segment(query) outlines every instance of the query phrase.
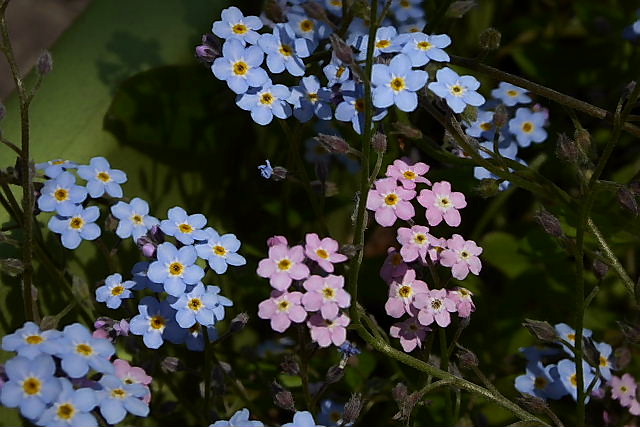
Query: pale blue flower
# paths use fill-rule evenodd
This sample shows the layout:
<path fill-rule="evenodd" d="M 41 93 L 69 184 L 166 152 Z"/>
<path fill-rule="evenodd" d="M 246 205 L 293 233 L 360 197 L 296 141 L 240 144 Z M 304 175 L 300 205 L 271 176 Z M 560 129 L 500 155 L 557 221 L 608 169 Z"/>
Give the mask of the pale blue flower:
<path fill-rule="evenodd" d="M 394 14 L 397 21 L 402 22 L 406 21 L 410 19 L 416 19 L 421 18 L 425 15 L 424 9 L 422 4 L 422 0 L 393 0 L 392 6 L 392 10 Z"/>
<path fill-rule="evenodd" d="M 323 71 L 328 81 L 328 87 L 330 87 L 340 83 L 343 83 L 349 80 L 351 73 L 349 67 L 347 66 L 334 55 L 332 55 L 331 62 L 324 67 L 323 66 Z"/>
<path fill-rule="evenodd" d="M 77 205 L 68 217 L 55 216 L 50 219 L 48 226 L 50 230 L 61 235 L 61 239 L 63 246 L 69 249 L 76 249 L 83 240 L 94 240 L 99 237 L 101 233 L 101 229 L 95 222 L 98 218 L 100 214 L 98 206 L 91 206 L 85 209 L 81 205 Z"/>
<path fill-rule="evenodd" d="M 404 44 L 401 52 L 407 55 L 410 59 L 413 67 L 423 66 L 432 60 L 440 62 L 447 62 L 451 59 L 443 49 L 451 44 L 451 40 L 449 36 L 445 34 L 437 35 L 427 35 L 420 32 L 400 35 L 399 38 Z"/>
<path fill-rule="evenodd" d="M 219 420 L 209 426 L 210 427 L 263 427 L 264 425 L 261 421 L 249 421 L 250 414 L 249 410 L 245 408 L 239 410 L 228 420 Z"/>
<path fill-rule="evenodd" d="M 158 219 L 149 215 L 149 206 L 147 202 L 142 199 L 136 197 L 129 203 L 120 201 L 111 207 L 111 212 L 113 216 L 119 220 L 118 226 L 116 230 L 116 234 L 123 239 L 131 236 L 135 242 L 143 236 L 155 225 L 159 224 Z"/>
<path fill-rule="evenodd" d="M 291 28 L 286 24 L 277 24 L 273 30 L 273 34 L 263 34 L 258 41 L 258 45 L 262 48 L 267 55 L 267 65 L 270 71 L 277 74 L 282 72 L 286 69 L 291 75 L 297 76 L 301 76 L 305 74 L 305 65 L 301 59 L 310 56 L 312 50 L 311 42 L 304 38 L 297 38 Z"/>
<path fill-rule="evenodd" d="M 63 172 L 70 169 L 77 169 L 77 163 L 62 159 L 57 159 L 41 163 L 36 164 L 36 170 L 42 170 L 47 177 L 54 179 Z"/>
<path fill-rule="evenodd" d="M 324 425 L 329 426 L 338 426 L 342 420 L 345 405 L 333 401 L 329 399 L 326 399 L 321 402 L 320 407 L 321 411 L 318 417 L 318 421 Z M 348 426 L 352 424 L 340 424 L 341 425 Z"/>
<path fill-rule="evenodd" d="M 568 325 L 564 323 L 560 323 L 555 325 L 555 329 L 560 338 L 568 342 L 572 345 L 575 345 L 575 330 Z M 564 344 L 560 343 L 564 351 L 569 355 L 573 357 L 574 353 L 569 347 Z M 592 331 L 585 328 L 583 331 L 583 338 L 588 338 L 592 336 Z"/>
<path fill-rule="evenodd" d="M 131 271 L 132 279 L 135 283 L 135 285 L 131 290 L 142 290 L 147 288 L 154 292 L 161 293 L 164 289 L 163 284 L 154 282 L 148 278 L 147 273 L 148 273 L 148 269 L 151 263 L 147 261 L 141 261 L 134 265 Z"/>
<path fill-rule="evenodd" d="M 144 385 L 137 383 L 127 384 L 121 379 L 113 375 L 105 375 L 98 381 L 103 389 L 97 392 L 99 402 L 100 412 L 105 419 L 110 424 L 117 424 L 124 420 L 127 413 L 142 417 L 146 417 L 149 413 L 149 405 L 142 400 L 147 393 L 147 389 Z"/>
<path fill-rule="evenodd" d="M 331 98 L 331 91 L 321 86 L 319 79 L 315 76 L 309 76 L 302 78 L 300 86 L 296 86 L 291 89 L 291 95 L 287 101 L 293 105 L 293 114 L 300 122 L 304 123 L 310 120 L 314 115 L 321 120 L 330 120 L 332 117 L 332 112 L 330 104 Z"/>
<path fill-rule="evenodd" d="M 399 30 L 399 34 L 424 32 L 427 22 L 425 19 L 416 19 L 411 22 L 407 22 L 399 26 Z"/>
<path fill-rule="evenodd" d="M 266 179 L 270 179 L 273 174 L 273 169 L 271 165 L 269 160 L 265 160 L 266 163 L 263 165 L 259 165 L 258 168 L 262 177 Z"/>
<path fill-rule="evenodd" d="M 365 118 L 364 111 L 364 85 L 351 80 L 341 84 L 341 93 L 343 100 L 337 107 L 335 113 L 335 118 L 340 121 L 351 122 L 353 128 L 358 134 L 362 134 Z M 374 109 L 373 121 L 378 121 L 383 119 L 387 113 L 387 109 Z"/>
<path fill-rule="evenodd" d="M 515 117 L 509 121 L 508 126 L 509 130 L 515 137 L 521 147 L 528 147 L 533 142 L 540 143 L 547 139 L 547 133 L 544 127 L 546 120 L 546 114 L 542 112 L 534 112 L 527 108 L 517 108 Z"/>
<path fill-rule="evenodd" d="M 37 422 L 38 425 L 46 427 L 94 427 L 98 425 L 97 421 L 90 411 L 97 405 L 97 400 L 96 391 L 89 388 L 82 388 L 75 390 L 70 381 L 65 378 L 58 378 L 61 390 L 52 406 L 45 411 Z"/>
<path fill-rule="evenodd" d="M 225 274 L 228 265 L 239 266 L 246 264 L 246 259 L 237 253 L 240 247 L 241 243 L 234 234 L 225 234 L 221 236 L 217 231 L 210 227 L 205 230 L 207 242 L 194 246 L 199 257 L 208 261 L 211 268 L 218 274 Z"/>
<path fill-rule="evenodd" d="M 575 400 L 577 400 L 577 389 L 576 366 L 573 360 L 563 359 L 557 363 L 557 368 L 560 379 L 566 390 L 573 398 Z M 593 369 L 587 362 L 582 360 L 584 392 L 587 390 L 591 382 L 596 377 Z M 597 379 L 593 390 L 598 389 L 600 382 L 599 378 Z M 589 402 L 589 396 L 586 396 L 585 402 Z"/>
<path fill-rule="evenodd" d="M 90 165 L 78 166 L 78 175 L 88 181 L 86 186 L 91 197 L 96 198 L 103 196 L 105 192 L 112 197 L 119 198 L 123 196 L 121 185 L 127 181 L 127 176 L 123 171 L 111 168 L 109 162 L 103 157 L 95 157 L 90 160 Z"/>
<path fill-rule="evenodd" d="M 204 328 L 198 323 L 195 323 L 194 325 L 187 329 L 184 337 L 184 341 L 188 349 L 192 351 L 204 351 L 205 347 L 205 340 L 204 331 L 206 328 L 206 331 L 209 342 L 215 342 L 219 337 L 218 331 L 215 326 L 212 326 Z"/>
<path fill-rule="evenodd" d="M 395 27 L 391 26 L 385 26 L 377 29 L 376 34 L 373 57 L 376 57 L 383 53 L 390 53 L 399 52 L 401 49 L 400 41 L 397 37 L 397 31 Z M 367 40 L 363 40 L 363 45 L 360 47 L 366 51 Z"/>
<path fill-rule="evenodd" d="M 505 105 L 510 107 L 514 106 L 518 104 L 526 104 L 532 102 L 531 98 L 527 95 L 528 91 L 524 89 L 509 83 L 505 82 L 500 82 L 499 87 L 491 91 L 491 95 L 495 98 L 500 100 Z"/>
<path fill-rule="evenodd" d="M 61 359 L 61 368 L 72 378 L 80 378 L 84 376 L 88 373 L 90 368 L 101 373 L 112 374 L 115 370 L 109 359 L 115 352 L 115 348 L 109 340 L 105 339 L 94 338 L 89 330 L 83 325 L 77 323 L 64 327 L 63 336 L 49 344 L 50 348 L 55 350 L 55 355 Z"/>
<path fill-rule="evenodd" d="M 175 310 L 171 307 L 167 301 L 160 302 L 154 297 L 149 296 L 142 299 L 138 306 L 139 314 L 132 318 L 130 324 L 130 332 L 135 335 L 142 335 L 144 344 L 149 348 L 156 349 L 163 345 L 165 338 L 174 343 L 181 343 L 184 339 L 184 330 L 179 327 L 175 321 Z"/>
<path fill-rule="evenodd" d="M 342 11 L 343 6 L 342 1 L 344 0 L 324 0 L 324 3 L 325 9 L 334 15 L 338 17 L 342 17 L 343 9 Z"/>
<path fill-rule="evenodd" d="M 526 374 L 518 376 L 515 380 L 515 387 L 519 392 L 529 394 L 544 399 L 550 398 L 555 400 L 559 399 L 568 393 L 560 379 L 556 365 L 551 365 L 543 366 L 541 361 L 531 362 L 527 365 Z"/>
<path fill-rule="evenodd" d="M 477 119 L 466 128 L 465 131 L 466 134 L 475 138 L 482 138 L 489 141 L 493 141 L 496 132 L 496 128 L 493 122 L 494 112 L 488 111 L 479 110 L 477 115 Z"/>
<path fill-rule="evenodd" d="M 310 412 L 306 411 L 298 411 L 294 413 L 293 422 L 282 425 L 282 427 L 324 427 L 315 423 L 313 416 Z"/>
<path fill-rule="evenodd" d="M 213 74 L 219 79 L 227 82 L 228 87 L 237 94 L 245 93 L 251 87 L 260 87 L 268 80 L 268 76 L 265 70 L 260 67 L 264 59 L 264 53 L 261 48 L 254 46 L 250 46 L 245 49 L 242 41 L 232 39 L 225 42 L 222 49 L 223 53 L 222 57 L 216 58 L 211 67 Z"/>
<path fill-rule="evenodd" d="M 87 196 L 87 188 L 75 184 L 76 182 L 75 176 L 68 172 L 62 171 L 56 178 L 46 182 L 41 191 L 41 194 L 37 201 L 37 205 L 40 210 L 44 212 L 51 212 L 55 211 L 62 216 L 70 216 L 76 210 L 76 206 L 84 201 Z"/>
<path fill-rule="evenodd" d="M 191 328 L 196 322 L 204 326 L 212 326 L 216 323 L 224 319 L 225 315 L 224 307 L 233 305 L 232 301 L 220 295 L 219 296 L 220 288 L 216 286 L 209 286 L 205 287 L 202 283 L 198 283 L 191 291 L 180 296 L 177 301 L 169 305 L 176 310 L 176 320 L 179 326 L 183 328 Z"/>
<path fill-rule="evenodd" d="M 327 39 L 332 32 L 331 27 L 327 24 L 321 21 L 310 18 L 301 6 L 295 6 L 290 9 L 290 12 L 286 14 L 288 20 L 288 24 L 297 36 L 307 39 L 315 46 L 322 40 Z"/>
<path fill-rule="evenodd" d="M 235 39 L 241 41 L 244 45 L 246 41 L 251 44 L 255 44 L 260 35 L 256 32 L 261 29 L 263 25 L 259 17 L 253 16 L 244 17 L 243 13 L 235 5 L 221 11 L 221 16 L 222 20 L 214 22 L 212 28 L 212 32 L 219 37 L 225 39 Z"/>
<path fill-rule="evenodd" d="M 418 101 L 416 91 L 420 90 L 427 83 L 428 75 L 425 71 L 419 70 L 412 70 L 411 65 L 411 61 L 407 55 L 402 54 L 398 54 L 391 61 L 389 65 L 379 64 L 373 64 L 371 83 L 375 86 L 373 90 L 373 106 L 380 108 L 385 108 L 395 104 L 401 111 L 410 112 L 417 108 Z"/>
<path fill-rule="evenodd" d="M 168 219 L 161 221 L 160 228 L 166 235 L 173 236 L 179 241 L 186 245 L 191 245 L 196 240 L 204 240 L 206 235 L 202 229 L 206 224 L 207 220 L 205 216 L 201 214 L 193 214 L 189 215 L 183 208 L 176 206 L 168 210 Z"/>
<path fill-rule="evenodd" d="M 267 125 L 272 121 L 274 116 L 281 119 L 285 119 L 291 115 L 291 107 L 286 101 L 290 96 L 290 91 L 286 86 L 279 84 L 272 84 L 269 79 L 263 87 L 253 89 L 242 95 L 238 96 L 236 103 L 240 108 L 246 111 L 250 111 L 252 119 L 257 123 L 261 125 Z"/>
<path fill-rule="evenodd" d="M 17 329 L 13 334 L 5 335 L 2 339 L 2 349 L 6 351 L 16 351 L 20 357 L 22 356 L 32 360 L 44 352 L 43 344 L 47 342 L 53 341 L 61 336 L 60 332 L 56 330 L 51 330 L 41 331 L 39 326 L 32 322 L 27 320 L 22 328 Z"/>
<path fill-rule="evenodd" d="M 166 292 L 170 295 L 178 297 L 185 291 L 187 285 L 193 285 L 199 282 L 204 276 L 204 270 L 195 263 L 197 259 L 197 254 L 194 246 L 184 246 L 178 249 L 171 242 L 165 242 L 158 246 L 157 251 L 157 260 L 150 265 L 147 274 L 148 278 L 157 283 L 162 283 Z"/>
<path fill-rule="evenodd" d="M 446 67 L 437 71 L 436 75 L 437 81 L 428 84 L 428 88 L 438 96 L 444 98 L 450 108 L 456 113 L 462 113 L 467 105 L 480 106 L 484 104 L 486 99 L 476 91 L 480 86 L 480 82 L 471 76 L 460 76 L 450 68 Z"/>
<path fill-rule="evenodd" d="M 595 346 L 599 353 L 599 357 L 598 361 L 599 365 L 599 372 L 606 381 L 610 380 L 612 375 L 611 371 L 613 368 L 610 358 L 612 354 L 612 347 L 607 343 L 601 342 L 603 343 L 595 343 Z"/>
<path fill-rule="evenodd" d="M 116 273 L 109 276 L 105 279 L 105 285 L 102 286 L 96 289 L 96 301 L 101 302 L 106 302 L 107 307 L 114 309 L 119 308 L 122 303 L 122 299 L 132 298 L 133 293 L 129 290 L 137 284 L 131 280 L 123 282 L 120 274 Z"/>

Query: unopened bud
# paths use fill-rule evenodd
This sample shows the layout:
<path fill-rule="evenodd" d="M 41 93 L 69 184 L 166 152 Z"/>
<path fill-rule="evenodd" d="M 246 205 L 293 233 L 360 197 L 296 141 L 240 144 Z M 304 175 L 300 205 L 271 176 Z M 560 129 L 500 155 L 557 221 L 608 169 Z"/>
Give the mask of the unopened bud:
<path fill-rule="evenodd" d="M 401 402 L 405 400 L 408 394 L 408 390 L 406 386 L 402 383 L 398 383 L 392 390 L 392 396 L 396 402 Z"/>
<path fill-rule="evenodd" d="M 285 179 L 288 173 L 287 169 L 284 169 L 286 168 L 279 166 L 277 166 L 273 168 L 273 172 L 272 179 L 276 181 L 280 181 Z"/>
<path fill-rule="evenodd" d="M 343 420 L 342 425 L 350 425 L 354 424 L 357 420 L 363 407 L 362 397 L 361 393 L 353 393 L 348 401 L 345 405 L 342 420 Z"/>
<path fill-rule="evenodd" d="M 563 230 L 559 220 L 553 215 L 544 209 L 540 209 L 536 215 L 535 218 L 545 231 L 545 232 L 554 237 L 560 238 L 564 236 Z"/>
<path fill-rule="evenodd" d="M 308 1 L 310 2 L 303 3 L 302 6 L 305 11 L 309 17 L 322 21 L 326 21 L 328 20 L 325 9 L 320 3 L 313 1 Z"/>
<path fill-rule="evenodd" d="M 267 18 L 275 23 L 281 23 L 286 22 L 285 15 L 282 8 L 277 0 L 267 0 L 264 7 L 264 13 Z"/>
<path fill-rule="evenodd" d="M 42 75 L 48 74 L 52 71 L 53 65 L 53 61 L 50 52 L 44 51 L 38 59 L 37 66 L 38 72 Z"/>
<path fill-rule="evenodd" d="M 509 120 L 509 114 L 506 107 L 502 104 L 499 104 L 496 108 L 494 113 L 493 120 L 496 129 L 502 129 L 508 124 Z"/>
<path fill-rule="evenodd" d="M 160 366 L 163 372 L 168 373 L 173 373 L 179 371 L 177 370 L 181 370 L 183 366 L 179 358 L 173 357 L 165 357 L 162 361 Z"/>
<path fill-rule="evenodd" d="M 630 189 L 625 186 L 620 188 L 617 193 L 617 197 L 620 204 L 630 211 L 634 216 L 638 216 L 639 210 L 638 204 L 636 198 L 634 194 Z"/>
<path fill-rule="evenodd" d="M 597 258 L 595 258 L 592 264 L 592 268 L 597 277 L 601 280 L 607 275 L 609 269 L 608 265 L 601 261 Z"/>
<path fill-rule="evenodd" d="M 540 321 L 529 319 L 525 319 L 525 321 L 522 325 L 529 330 L 530 333 L 538 339 L 545 342 L 557 342 L 559 338 L 556 331 L 548 322 L 544 321 Z"/>
<path fill-rule="evenodd" d="M 350 65 L 354 63 L 353 51 L 351 47 L 345 43 L 346 42 L 336 34 L 332 32 L 330 39 L 332 45 L 333 53 L 339 60 L 348 65 Z"/>
<path fill-rule="evenodd" d="M 372 139 L 372 147 L 374 151 L 380 154 L 382 154 L 386 152 L 387 146 L 387 137 L 383 133 L 377 132 L 376 133 Z"/>
<path fill-rule="evenodd" d="M 49 316 L 47 315 L 42 318 L 40 322 L 40 326 L 41 330 L 49 330 L 56 329 L 59 321 L 58 316 Z"/>
<path fill-rule="evenodd" d="M 635 325 L 619 321 L 617 323 L 621 331 L 627 340 L 634 344 L 640 343 L 640 329 Z"/>
<path fill-rule="evenodd" d="M 474 191 L 482 198 L 489 198 L 494 196 L 499 193 L 500 189 L 499 185 L 502 180 L 498 180 L 490 178 L 483 178 L 477 186 L 474 187 Z"/>
<path fill-rule="evenodd" d="M 337 153 L 344 154 L 350 152 L 351 148 L 347 142 L 342 138 L 338 136 L 324 134 L 320 133 L 315 138 L 321 145 L 325 150 L 331 153 Z"/>
<path fill-rule="evenodd" d="M 109 231 L 114 231 L 116 230 L 119 223 L 119 221 L 111 215 L 109 214 L 106 219 L 105 222 L 105 229 Z"/>
<path fill-rule="evenodd" d="M 575 164 L 581 156 L 580 150 L 576 143 L 572 140 L 568 138 L 565 134 L 561 133 L 558 137 L 556 144 L 556 156 L 560 159 Z"/>
<path fill-rule="evenodd" d="M 279 407 L 283 409 L 291 411 L 295 411 L 295 403 L 294 398 L 291 392 L 285 389 L 279 384 L 275 381 L 273 381 L 271 387 L 272 385 L 273 399 L 275 404 Z"/>
<path fill-rule="evenodd" d="M 419 129 L 415 128 L 408 124 L 402 122 L 396 121 L 393 125 L 395 132 L 404 137 L 410 139 L 418 140 L 423 138 L 423 133 Z"/>
<path fill-rule="evenodd" d="M 476 121 L 477 120 L 478 112 L 478 107 L 468 105 L 463 111 L 461 114 L 461 121 L 466 122 L 472 123 Z"/>
<path fill-rule="evenodd" d="M 288 241 L 285 236 L 278 235 L 274 236 L 273 236 L 268 239 L 267 240 L 267 246 L 270 247 L 285 244 L 283 245 L 288 245 Z"/>
<path fill-rule="evenodd" d="M 479 45 L 481 49 L 491 51 L 498 49 L 500 47 L 501 39 L 501 33 L 494 28 L 491 27 L 484 30 L 480 33 L 479 40 Z"/>
<path fill-rule="evenodd" d="M 0 259 L 0 271 L 7 274 L 12 277 L 15 277 L 23 273 L 24 268 L 21 260 L 16 258 L 7 258 L 5 259 Z"/>
<path fill-rule="evenodd" d="M 476 6 L 476 2 L 472 0 L 466 1 L 456 1 L 450 4 L 445 14 L 446 17 L 458 19 L 463 17 L 469 11 Z"/>
<path fill-rule="evenodd" d="M 330 384 L 335 383 L 341 380 L 344 375 L 344 369 L 339 366 L 335 365 L 329 368 L 326 375 L 325 380 L 326 382 Z"/>
<path fill-rule="evenodd" d="M 576 142 L 581 148 L 584 153 L 589 153 L 591 145 L 591 137 L 589 132 L 586 129 L 580 128 L 575 130 L 574 137 Z"/>
<path fill-rule="evenodd" d="M 517 398 L 517 400 L 520 404 L 530 411 L 536 413 L 540 413 L 546 410 L 547 404 L 545 400 L 541 398 L 528 394 L 524 395 L 523 393 L 523 397 Z"/>
<path fill-rule="evenodd" d="M 230 327 L 230 332 L 237 332 L 243 329 L 247 324 L 250 318 L 248 314 L 244 312 L 243 312 L 241 313 L 240 313 L 232 319 Z"/>
<path fill-rule="evenodd" d="M 281 371 L 286 374 L 291 375 L 300 375 L 300 369 L 298 363 L 290 356 L 285 356 L 285 358 L 283 362 L 281 362 L 280 367 Z"/>
<path fill-rule="evenodd" d="M 461 368 L 466 369 L 470 369 L 479 365 L 478 357 L 471 351 L 463 347 L 460 347 L 457 353 L 457 356 L 459 360 Z"/>

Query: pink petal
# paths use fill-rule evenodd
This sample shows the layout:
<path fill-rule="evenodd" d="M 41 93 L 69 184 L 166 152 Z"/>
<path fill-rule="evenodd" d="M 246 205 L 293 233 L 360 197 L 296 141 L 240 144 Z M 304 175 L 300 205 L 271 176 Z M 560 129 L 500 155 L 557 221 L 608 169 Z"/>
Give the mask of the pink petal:
<path fill-rule="evenodd" d="M 331 334 L 331 339 L 334 345 L 339 346 L 343 344 L 345 342 L 346 338 L 346 329 L 342 327 L 336 327 Z"/>
<path fill-rule="evenodd" d="M 458 260 L 459 259 L 457 254 L 451 250 L 447 250 L 449 249 L 443 251 L 440 255 L 440 264 L 446 267 L 450 267 L 454 265 Z"/>
<path fill-rule="evenodd" d="M 460 225 L 461 219 L 460 213 L 455 209 L 451 208 L 445 211 L 443 216 L 444 216 L 445 221 L 449 226 L 456 227 Z"/>
<path fill-rule="evenodd" d="M 338 316 L 339 310 L 337 304 L 330 302 L 326 302 L 326 303 L 322 305 L 320 309 L 322 317 L 325 319 L 330 320 L 334 319 Z"/>
<path fill-rule="evenodd" d="M 462 280 L 466 278 L 469 272 L 469 270 L 467 264 L 462 262 L 460 262 L 453 265 L 452 270 L 452 276 L 458 280 Z"/>
<path fill-rule="evenodd" d="M 289 250 L 287 246 L 283 245 L 279 244 L 281 245 L 275 245 L 269 248 L 269 257 L 273 260 L 279 260 L 283 258 L 288 258 L 289 256 Z"/>
<path fill-rule="evenodd" d="M 400 318 L 405 312 L 404 305 L 402 301 L 398 298 L 391 298 L 386 301 L 385 308 L 387 314 L 395 318 Z"/>
<path fill-rule="evenodd" d="M 470 271 L 475 274 L 478 275 L 481 270 L 482 267 L 481 262 L 478 257 L 472 257 L 467 260 L 467 263 Z"/>
<path fill-rule="evenodd" d="M 427 326 L 434 322 L 434 317 L 432 312 L 430 311 L 424 310 L 420 310 L 419 314 L 418 315 L 418 320 L 422 325 Z"/>
<path fill-rule="evenodd" d="M 449 325 L 451 321 L 450 320 L 450 315 L 448 311 L 442 311 L 440 312 L 435 314 L 435 319 L 437 324 L 442 327 L 445 327 Z"/>
<path fill-rule="evenodd" d="M 411 262 L 418 258 L 419 254 L 418 250 L 417 250 L 413 247 L 402 246 L 400 250 L 400 253 L 405 262 Z"/>
<path fill-rule="evenodd" d="M 264 259 L 259 262 L 258 270 L 257 268 L 257 273 L 260 277 L 267 278 L 271 276 L 274 273 L 275 269 L 275 263 L 270 259 Z"/>
<path fill-rule="evenodd" d="M 375 211 L 375 218 L 378 223 L 383 226 L 390 226 L 394 224 L 396 220 L 396 216 L 394 210 L 389 207 L 382 207 Z"/>
<path fill-rule="evenodd" d="M 312 275 L 306 280 L 303 283 L 304 288 L 309 291 L 318 291 L 322 289 L 324 283 L 324 279 L 320 276 L 316 275 Z"/>
<path fill-rule="evenodd" d="M 297 305 L 292 307 L 289 311 L 288 315 L 289 319 L 293 321 L 293 322 L 300 323 L 306 320 L 307 314 L 307 313 L 301 306 Z"/>
<path fill-rule="evenodd" d="M 323 301 L 321 294 L 314 292 L 309 292 L 304 294 L 302 298 L 302 303 L 307 311 L 313 312 L 319 310 L 322 305 Z"/>
<path fill-rule="evenodd" d="M 402 202 L 399 202 L 396 208 L 396 215 L 400 218 L 404 220 L 412 219 L 415 215 L 415 211 L 413 206 L 410 202 L 404 201 L 400 201 Z"/>
<path fill-rule="evenodd" d="M 268 319 L 272 318 L 272 317 L 276 311 L 276 304 L 272 301 L 274 300 L 269 299 L 269 300 L 262 301 L 259 305 L 259 309 L 258 316 L 263 319 Z"/>
<path fill-rule="evenodd" d="M 464 194 L 460 192 L 453 192 L 451 195 L 451 200 L 453 203 L 455 208 L 459 209 L 463 208 L 467 206 L 467 203 Z"/>
<path fill-rule="evenodd" d="M 311 335 L 312 339 L 318 343 L 322 347 L 328 347 L 331 343 L 331 338 L 329 333 L 328 328 L 322 327 L 311 327 Z"/>
<path fill-rule="evenodd" d="M 304 264 L 300 262 L 298 262 L 294 265 L 293 265 L 289 271 L 289 276 L 294 279 L 296 280 L 300 280 L 304 279 L 308 277 L 310 272 L 308 267 Z"/>
<path fill-rule="evenodd" d="M 442 220 L 442 212 L 438 209 L 433 207 L 431 208 L 427 208 L 426 213 L 426 218 L 430 226 L 437 226 Z"/>
<path fill-rule="evenodd" d="M 271 319 L 271 326 L 273 330 L 279 332 L 283 332 L 291 325 L 291 321 L 289 319 L 284 313 L 279 313 L 274 315 Z"/>
<path fill-rule="evenodd" d="M 275 273 L 271 276 L 270 281 L 271 286 L 277 290 L 282 291 L 286 290 L 290 285 L 292 281 L 288 274 L 282 271 L 280 271 Z"/>

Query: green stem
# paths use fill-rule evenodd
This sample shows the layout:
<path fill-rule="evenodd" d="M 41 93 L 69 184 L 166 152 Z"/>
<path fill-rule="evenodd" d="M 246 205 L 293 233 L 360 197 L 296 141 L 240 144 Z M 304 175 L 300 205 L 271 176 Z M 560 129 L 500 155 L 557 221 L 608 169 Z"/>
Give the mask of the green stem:
<path fill-rule="evenodd" d="M 449 358 L 447 340 L 446 336 L 446 332 L 444 328 L 439 328 L 440 349 L 441 359 L 441 369 L 445 372 L 449 372 Z M 454 420 L 452 418 L 453 414 L 451 393 L 450 390 L 445 390 L 445 419 L 447 425 L 453 425 Z"/>

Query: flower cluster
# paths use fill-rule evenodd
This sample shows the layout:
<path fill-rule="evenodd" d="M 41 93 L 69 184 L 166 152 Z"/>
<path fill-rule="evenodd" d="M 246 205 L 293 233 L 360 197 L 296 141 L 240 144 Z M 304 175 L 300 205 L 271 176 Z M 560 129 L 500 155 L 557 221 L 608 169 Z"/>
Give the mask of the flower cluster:
<path fill-rule="evenodd" d="M 63 331 L 53 330 L 42 331 L 34 322 L 26 322 L 23 327 L 2 338 L 2 350 L 17 352 L 16 356 L 6 362 L 5 368 L 8 381 L 2 386 L 0 400 L 5 407 L 20 408 L 22 416 L 41 426 L 97 426 L 98 422 L 92 412 L 97 409 L 109 424 L 119 424 L 128 413 L 145 418 L 149 412 L 150 390 L 148 386 L 152 379 L 140 368 L 130 366 L 128 362 L 118 359 L 110 361 L 116 350 L 110 340 L 94 337 L 86 327 L 77 323 L 65 327 Z"/>
<path fill-rule="evenodd" d="M 344 276 L 334 274 L 335 264 L 345 262 L 348 257 L 338 252 L 339 246 L 337 241 L 328 237 L 321 239 L 314 233 L 306 234 L 305 245 L 289 246 L 287 239 L 281 236 L 275 236 L 268 240 L 269 249 L 268 258 L 261 260 L 257 270 L 258 276 L 268 278 L 273 289 L 270 298 L 260 303 L 258 317 L 270 320 L 272 329 L 278 332 L 283 332 L 289 328 L 292 323 L 306 323 L 310 330 L 312 340 L 322 347 L 333 345 L 340 346 L 346 341 L 346 328 L 351 320 L 343 311 L 351 305 L 350 295 L 344 289 Z"/>
<path fill-rule="evenodd" d="M 558 337 L 558 347 L 528 347 L 519 349 L 527 359 L 526 373 L 517 377 L 515 381 L 515 386 L 518 391 L 545 399 L 559 399 L 570 394 L 576 401 L 577 391 L 576 366 L 574 360 L 573 346 L 575 342 L 575 332 L 568 324 L 560 323 L 554 326 Z M 615 368 L 612 359 L 612 347 L 607 343 L 593 341 L 593 345 L 599 354 L 597 360 L 598 366 L 592 366 L 583 359 L 583 382 L 585 392 L 593 384 L 593 396 L 605 392 L 600 388 L 602 378 L 608 386 L 612 386 L 612 393 L 620 392 L 611 384 L 617 383 L 611 372 Z M 584 328 L 583 335 L 585 339 L 592 340 L 592 331 Z M 621 402 L 628 402 L 631 406 L 631 400 L 635 400 L 635 392 L 631 399 L 624 398 Z M 570 347 L 564 343 L 570 343 Z"/>
<path fill-rule="evenodd" d="M 236 426 L 249 427 L 264 427 L 264 424 L 260 421 L 253 421 L 249 420 L 250 414 L 249 409 L 244 408 L 234 413 L 234 415 L 228 420 L 219 420 L 209 426 L 210 427 L 232 427 Z M 292 422 L 284 424 L 281 427 L 324 427 L 320 425 L 317 425 L 311 413 L 307 411 L 295 411 Z"/>
<path fill-rule="evenodd" d="M 427 283 L 419 278 L 425 271 L 439 265 L 451 268 L 452 276 L 459 280 L 465 279 L 470 272 L 477 275 L 481 269 L 481 263 L 478 257 L 483 250 L 474 243 L 455 233 L 449 240 L 431 235 L 429 227 L 415 224 L 416 208 L 412 202 L 414 198 L 425 211 L 424 215 L 429 226 L 434 227 L 444 222 L 453 228 L 461 224 L 461 218 L 458 210 L 467 206 L 463 193 L 453 191 L 448 181 L 432 183 L 424 176 L 429 170 L 429 166 L 421 162 L 409 164 L 402 160 L 397 160 L 387 168 L 386 177 L 375 181 L 375 188 L 370 190 L 367 199 L 367 209 L 375 212 L 375 219 L 381 226 L 392 227 L 398 219 L 411 222 L 409 227 L 398 227 L 397 240 L 401 248 L 388 248 L 388 255 L 381 270 L 381 276 L 389 285 L 389 296 L 385 306 L 387 314 L 398 319 L 406 315 L 410 316 L 391 327 L 391 335 L 399 339 L 404 350 L 409 352 L 419 348 L 434 323 L 441 327 L 447 327 L 451 322 L 451 314 L 457 312 L 459 317 L 466 318 L 475 310 L 471 292 L 465 288 L 447 289 L 431 289 Z M 417 193 L 418 185 L 426 186 Z"/>
<path fill-rule="evenodd" d="M 498 154 L 503 157 L 523 163 L 525 162 L 517 157 L 519 149 L 528 147 L 533 143 L 540 143 L 545 141 L 548 135 L 545 129 L 548 123 L 548 111 L 544 108 L 537 104 L 527 107 L 532 101 L 527 90 L 505 82 L 500 82 L 498 87 L 491 92 L 493 99 L 483 105 L 478 111 L 476 120 L 472 122 L 465 122 L 465 131 L 467 135 L 478 139 L 481 147 L 480 155 L 486 158 L 493 157 Z M 490 178 L 495 179 L 500 179 L 485 168 L 478 166 L 474 168 L 474 176 L 478 179 Z M 499 188 L 503 190 L 509 187 L 509 181 L 501 181 Z M 506 117 L 499 117 L 495 114 L 502 115 L 506 112 Z M 499 153 L 495 153 L 496 142 Z M 498 112 L 497 106 L 501 106 L 502 110 Z"/>

